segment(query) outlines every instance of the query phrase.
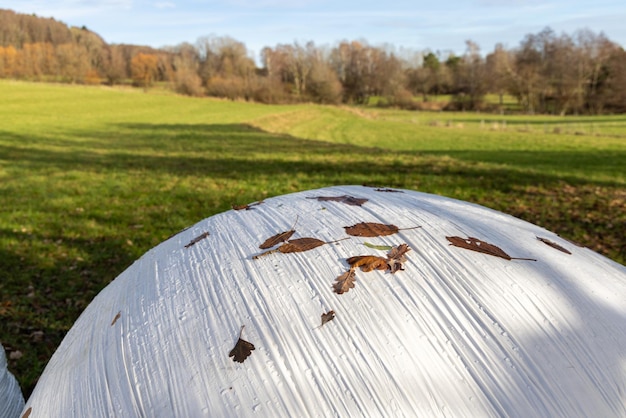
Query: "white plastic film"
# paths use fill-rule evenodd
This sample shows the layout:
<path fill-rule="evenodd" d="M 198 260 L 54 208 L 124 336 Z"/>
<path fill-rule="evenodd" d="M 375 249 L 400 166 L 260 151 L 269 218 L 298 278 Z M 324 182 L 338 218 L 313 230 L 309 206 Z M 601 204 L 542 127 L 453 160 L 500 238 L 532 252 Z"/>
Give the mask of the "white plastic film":
<path fill-rule="evenodd" d="M 343 186 L 302 192 L 268 199 L 254 206 L 209 217 L 152 249 L 120 275 L 96 297 L 73 326 L 50 361 L 26 406 L 32 417 L 143 417 L 308 416 L 522 416 L 626 416 L 626 268 L 535 225 L 473 204 L 412 191 Z M 399 271 L 354 269 L 354 287 L 339 295 L 333 290 L 337 278 L 351 269 L 346 259 L 360 254 L 388 258 L 387 248 L 406 243 L 410 248 Z M 293 230 L 290 242 L 312 237 L 324 243 L 305 251 L 264 253 L 258 246 L 270 237 Z M 399 230 L 391 235 L 368 237 L 347 235 L 345 228 L 364 222 L 392 225 Z M 239 338 L 255 346 L 241 364 L 229 356 Z M 336 316 L 321 327 L 321 315 L 333 310 Z M 493 246 L 506 255 L 494 254 Z"/>

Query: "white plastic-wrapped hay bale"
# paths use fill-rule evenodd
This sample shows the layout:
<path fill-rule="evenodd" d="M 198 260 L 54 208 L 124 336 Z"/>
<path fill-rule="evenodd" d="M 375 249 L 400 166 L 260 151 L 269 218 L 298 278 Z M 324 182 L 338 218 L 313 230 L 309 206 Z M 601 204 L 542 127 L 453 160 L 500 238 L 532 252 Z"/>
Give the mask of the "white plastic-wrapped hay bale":
<path fill-rule="evenodd" d="M 337 416 L 626 416 L 626 268 L 537 226 L 476 205 L 412 191 L 347 186 L 326 188 L 277 197 L 207 218 L 149 251 L 102 291 L 79 318 L 50 361 L 24 410 L 34 417 L 64 417 Z"/>
<path fill-rule="evenodd" d="M 8 371 L 6 357 L 4 347 L 0 344 L 0 418 L 17 418 L 24 405 L 24 399 L 18 384 L 14 376 Z"/>

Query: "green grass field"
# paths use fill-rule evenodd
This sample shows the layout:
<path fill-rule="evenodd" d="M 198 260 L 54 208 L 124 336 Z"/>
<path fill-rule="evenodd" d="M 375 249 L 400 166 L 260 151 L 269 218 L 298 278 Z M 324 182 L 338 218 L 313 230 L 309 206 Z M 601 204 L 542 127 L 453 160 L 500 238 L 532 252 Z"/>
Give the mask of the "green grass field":
<path fill-rule="evenodd" d="M 626 116 L 578 117 L 506 116 L 465 113 L 423 113 L 378 109 L 304 105 L 272 106 L 176 96 L 170 93 L 0 81 L 0 317 L 0 341 L 7 348 L 10 366 L 28 396 L 50 356 L 68 329 L 93 297 L 138 257 L 176 232 L 210 215 L 270 196 L 336 184 L 363 184 L 413 189 L 475 202 L 534 222 L 593 249 L 621 263 L 626 263 Z"/>

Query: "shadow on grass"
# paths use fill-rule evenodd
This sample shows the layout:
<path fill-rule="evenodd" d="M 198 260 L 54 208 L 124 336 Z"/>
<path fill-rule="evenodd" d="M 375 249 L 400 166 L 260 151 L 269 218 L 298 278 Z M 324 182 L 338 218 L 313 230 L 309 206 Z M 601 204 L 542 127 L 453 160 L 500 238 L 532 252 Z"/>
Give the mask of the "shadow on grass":
<path fill-rule="evenodd" d="M 597 151 L 593 152 L 561 151 L 515 151 L 467 150 L 414 152 L 389 150 L 303 139 L 285 135 L 274 135 L 245 124 L 219 125 L 122 124 L 107 132 L 78 132 L 73 135 L 83 141 L 57 139 L 34 142 L 47 144 L 46 148 L 0 145 L 0 153 L 15 163 L 34 169 L 49 167 L 63 170 L 96 171 L 127 170 L 169 174 L 177 176 L 209 176 L 213 178 L 240 179 L 289 173 L 316 174 L 333 177 L 338 173 L 360 177 L 369 174 L 387 175 L 392 172 L 416 175 L 448 175 L 463 176 L 467 179 L 493 177 L 507 191 L 514 185 L 547 184 L 562 181 L 578 184 L 592 184 L 611 187 L 623 186 L 624 170 L 622 162 L 626 160 L 626 151 Z M 17 144 L 32 143 L 33 139 L 4 134 Z M 448 161 L 442 165 L 441 157 L 448 157 L 457 161 Z M 594 179 L 584 173 L 595 173 Z M 475 163 L 493 164 L 491 167 Z M 492 180 L 488 186 L 495 187 Z"/>
<path fill-rule="evenodd" d="M 203 218 L 227 209 L 234 203 L 247 203 L 273 195 L 337 184 L 365 184 L 413 189 L 448 195 L 506 211 L 559 232 L 559 223 L 577 209 L 582 213 L 568 220 L 573 223 L 581 222 L 587 208 L 571 209 L 566 199 L 550 210 L 526 217 L 523 213 L 555 202 L 551 193 L 558 193 L 565 182 L 584 187 L 623 188 L 621 182 L 590 180 L 578 175 L 557 173 L 576 173 L 582 167 L 608 173 L 619 172 L 620 167 L 608 165 L 626 158 L 624 152 L 582 156 L 575 152 L 505 152 L 495 151 L 409 152 L 331 143 L 271 134 L 245 124 L 218 125 L 119 124 L 100 132 L 80 132 L 36 138 L 0 132 L 0 163 L 21 180 L 0 184 L 0 195 L 7 203 L 0 213 L 0 225 L 17 222 L 14 213 L 24 212 L 20 221 L 31 226 L 33 232 L 21 232 L 13 228 L 2 228 L 0 275 L 0 339 L 11 351 L 23 353 L 22 359 L 11 360 L 10 365 L 28 396 L 51 353 L 87 303 L 107 284 L 140 255 L 173 233 Z M 597 222 L 581 226 L 591 233 L 614 234 L 617 248 L 624 247 L 624 238 L 616 231 L 610 233 L 608 223 L 599 228 Z M 606 203 L 596 207 L 592 201 L 588 209 L 604 213 L 619 228 L 621 212 L 612 217 Z M 520 190 L 539 187 L 549 192 L 540 196 L 520 195 Z M 206 180 L 220 182 L 222 189 L 206 190 Z M 192 179 L 199 183 L 178 187 L 179 183 Z M 77 204 L 84 206 L 85 212 L 72 212 Z M 94 232 L 87 231 L 93 224 L 102 227 Z M 577 231 L 572 231 L 570 238 L 576 238 Z M 95 173 L 99 180 L 90 180 Z"/>

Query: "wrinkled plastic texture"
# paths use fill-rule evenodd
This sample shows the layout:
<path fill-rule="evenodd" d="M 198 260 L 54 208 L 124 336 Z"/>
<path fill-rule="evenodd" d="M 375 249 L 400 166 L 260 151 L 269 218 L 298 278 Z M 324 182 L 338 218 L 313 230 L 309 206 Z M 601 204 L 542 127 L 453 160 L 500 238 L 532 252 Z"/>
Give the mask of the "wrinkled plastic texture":
<path fill-rule="evenodd" d="M 343 185 L 271 198 L 246 210 L 232 210 L 205 219 L 152 249 L 109 284 L 80 316 L 48 364 L 27 404 L 32 417 L 76 417 L 379 416 L 519 416 L 626 416 L 626 268 L 530 223 L 473 204 L 416 192 Z M 335 279 L 350 268 L 345 259 L 359 255 L 386 256 L 387 252 L 373 246 L 394 246 L 405 243 L 411 248 L 401 270 L 391 275 L 389 270 L 355 271 L 355 287 L 340 295 L 332 291 Z M 309 237 L 331 242 L 303 252 L 260 254 L 259 245 L 275 234 L 295 229 L 291 239 Z M 473 237 L 497 247 L 511 256 L 537 260 L 511 260 L 453 245 L 447 237 Z M 393 224 L 401 230 L 384 237 L 349 237 L 344 228 L 362 222 Z M 256 347 L 242 364 L 229 357 L 244 325 L 241 337 Z M 333 309 L 336 317 L 320 327 L 322 314 Z M 342 195 L 367 200 L 361 206 Z M 539 237 L 561 246 L 566 252 L 542 242 Z M 334 200 L 320 200 L 316 197 L 338 197 Z"/>
<path fill-rule="evenodd" d="M 24 398 L 15 377 L 8 371 L 6 357 L 4 347 L 0 344 L 0 418 L 16 418 L 20 416 L 20 412 L 24 405 Z"/>

